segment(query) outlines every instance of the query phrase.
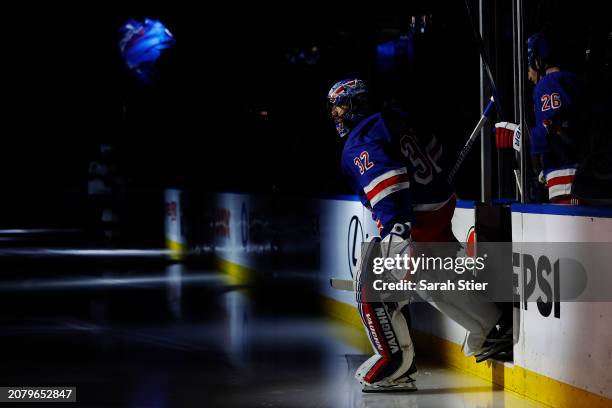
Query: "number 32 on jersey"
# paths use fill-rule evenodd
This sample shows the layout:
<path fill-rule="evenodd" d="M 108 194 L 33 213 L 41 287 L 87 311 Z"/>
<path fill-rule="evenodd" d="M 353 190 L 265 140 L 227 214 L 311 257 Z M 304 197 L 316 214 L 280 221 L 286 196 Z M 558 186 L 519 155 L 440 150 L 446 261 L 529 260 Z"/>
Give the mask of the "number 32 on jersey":
<path fill-rule="evenodd" d="M 359 169 L 360 174 L 362 175 L 367 171 L 374 167 L 374 163 L 370 161 L 369 157 L 369 153 L 366 151 L 362 151 L 359 156 L 354 158 L 354 163 Z"/>

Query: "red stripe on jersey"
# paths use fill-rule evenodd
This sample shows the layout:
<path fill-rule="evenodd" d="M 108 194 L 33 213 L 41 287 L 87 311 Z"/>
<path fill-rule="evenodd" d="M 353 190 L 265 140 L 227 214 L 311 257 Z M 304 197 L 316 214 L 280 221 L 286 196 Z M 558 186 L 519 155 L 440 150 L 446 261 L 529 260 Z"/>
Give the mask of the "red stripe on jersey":
<path fill-rule="evenodd" d="M 577 205 L 579 204 L 575 203 L 574 204 L 574 199 L 570 197 L 572 196 L 567 195 L 564 195 L 560 196 L 554 197 L 550 199 L 550 202 L 554 204 Z"/>
<path fill-rule="evenodd" d="M 547 186 L 550 187 L 557 185 L 566 184 L 572 184 L 574 180 L 574 176 L 573 175 L 569 175 L 567 176 L 562 176 L 554 177 L 548 180 L 547 181 Z"/>
<path fill-rule="evenodd" d="M 368 200 L 372 200 L 376 195 L 386 188 L 399 183 L 405 182 L 409 182 L 409 176 L 406 174 L 398 174 L 400 175 L 393 176 L 378 183 L 367 195 Z"/>

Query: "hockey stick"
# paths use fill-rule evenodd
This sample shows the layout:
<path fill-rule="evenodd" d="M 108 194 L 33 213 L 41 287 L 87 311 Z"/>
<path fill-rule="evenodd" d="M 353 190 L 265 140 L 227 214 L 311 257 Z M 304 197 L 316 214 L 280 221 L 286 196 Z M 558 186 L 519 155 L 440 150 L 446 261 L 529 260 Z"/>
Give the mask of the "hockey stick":
<path fill-rule="evenodd" d="M 354 290 L 354 281 L 351 279 L 330 278 L 330 284 L 333 289 L 334 289 L 353 292 Z"/>
<path fill-rule="evenodd" d="M 474 38 L 475 38 L 477 44 L 484 68 L 485 73 L 489 81 L 493 98 L 494 98 L 497 111 L 499 117 L 502 118 L 504 117 L 497 91 L 497 89 L 488 60 L 485 49 L 483 40 L 481 35 L 478 30 L 469 5 L 469 0 L 465 0 L 465 5 L 472 29 Z"/>
<path fill-rule="evenodd" d="M 455 164 L 449 173 L 447 180 L 451 184 L 456 174 L 456 173 L 465 159 L 476 139 L 481 130 L 489 118 L 492 114 L 495 106 L 495 101 L 493 97 L 492 97 L 489 103 L 484 110 L 482 115 L 476 126 L 470 135 L 465 145 L 459 154 L 459 155 Z"/>
<path fill-rule="evenodd" d="M 491 89 L 491 93 L 495 100 L 495 104 L 499 120 L 504 120 L 504 116 L 497 89 L 492 73 L 487 56 L 483 39 L 478 29 L 470 7 L 469 0 L 464 0 L 465 7 L 470 24 L 471 25 L 474 38 L 478 47 L 482 62 L 483 67 Z M 515 178 L 518 191 L 519 189 L 519 193 L 522 197 L 522 189 L 520 185 L 520 179 Z M 516 159 L 520 162 L 519 158 Z M 500 177 L 499 173 L 497 177 Z"/>

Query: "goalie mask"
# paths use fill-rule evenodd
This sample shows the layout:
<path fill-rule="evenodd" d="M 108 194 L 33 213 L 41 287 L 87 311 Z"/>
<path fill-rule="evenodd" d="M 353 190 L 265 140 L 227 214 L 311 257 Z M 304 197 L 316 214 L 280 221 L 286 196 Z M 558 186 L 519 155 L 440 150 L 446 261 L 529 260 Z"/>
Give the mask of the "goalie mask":
<path fill-rule="evenodd" d="M 340 137 L 344 137 L 348 135 L 353 127 L 367 115 L 369 110 L 368 103 L 368 90 L 366 84 L 360 79 L 354 78 L 340 81 L 333 85 L 329 92 L 327 97 L 328 105 L 328 110 L 335 124 L 336 129 Z"/>

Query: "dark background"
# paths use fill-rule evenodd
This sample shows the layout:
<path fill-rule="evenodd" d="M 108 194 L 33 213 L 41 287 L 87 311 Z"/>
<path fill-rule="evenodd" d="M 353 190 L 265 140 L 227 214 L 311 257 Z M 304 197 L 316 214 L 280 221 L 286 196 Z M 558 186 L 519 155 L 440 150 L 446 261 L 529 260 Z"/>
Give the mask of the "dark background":
<path fill-rule="evenodd" d="M 339 173 L 340 143 L 325 110 L 325 94 L 336 80 L 356 74 L 369 81 L 377 103 L 394 98 L 421 108 L 447 100 L 457 101 L 455 109 L 437 108 L 443 119 L 431 124 L 452 130 L 453 136 L 461 142 L 478 115 L 478 59 L 461 4 L 453 8 L 414 6 L 412 11 L 390 13 L 382 8 L 376 13 L 348 12 L 310 6 L 274 6 L 241 10 L 241 14 L 184 7 L 130 7 L 80 10 L 56 8 L 14 11 L 7 15 L 5 61 L 3 110 L 5 119 L 0 175 L 4 189 L 3 222 L 11 224 L 17 218 L 29 223 L 74 222 L 86 192 L 87 164 L 102 140 L 114 142 L 130 189 L 135 191 L 175 186 L 215 191 L 232 190 L 317 195 L 348 193 Z M 157 83 L 147 87 L 138 83 L 125 68 L 118 49 L 118 27 L 130 17 L 160 18 L 175 35 L 177 45 L 160 60 Z M 420 67 L 410 67 L 417 75 L 408 79 L 406 66 L 381 70 L 377 65 L 376 46 L 409 31 L 410 16 L 435 11 L 431 35 L 420 39 Z M 291 55 L 318 46 L 321 57 L 315 65 L 289 62 Z M 462 89 L 451 86 L 459 81 Z"/>
<path fill-rule="evenodd" d="M 453 160 L 479 115 L 479 65 L 478 52 L 463 2 L 417 1 L 400 8 L 395 4 L 332 8 L 305 4 L 213 7 L 139 5 L 23 8 L 4 12 L 2 98 L 3 125 L 0 173 L 3 195 L 0 220 L 1 226 L 78 226 L 81 222 L 87 187 L 87 164 L 102 142 L 113 142 L 133 207 L 138 208 L 138 197 L 159 196 L 162 188 L 173 186 L 202 191 L 239 191 L 310 196 L 350 193 L 340 174 L 339 159 L 341 144 L 325 111 L 325 94 L 337 79 L 357 75 L 369 82 L 377 106 L 393 100 L 444 140 Z M 118 27 L 128 19 L 146 16 L 162 20 L 175 36 L 176 44 L 159 62 L 159 77 L 153 85 L 140 85 L 125 68 L 118 49 Z M 584 5 L 544 1 L 526 4 L 527 32 L 537 31 L 546 21 L 555 21 L 570 40 L 566 44 L 572 67 L 584 72 L 584 47 L 594 27 L 604 27 L 602 14 Z M 511 52 L 511 21 L 508 9 L 505 17 L 495 23 L 500 45 L 491 54 L 493 69 L 507 74 L 498 74 L 501 97 L 511 107 L 512 80 L 508 57 Z M 412 55 L 382 61 L 376 46 L 410 33 L 411 16 L 431 16 L 425 32 L 413 34 Z M 480 153 L 476 145 L 458 176 L 457 189 L 461 198 L 479 199 Z M 317 46 L 319 57 L 314 65 L 294 57 Z"/>

